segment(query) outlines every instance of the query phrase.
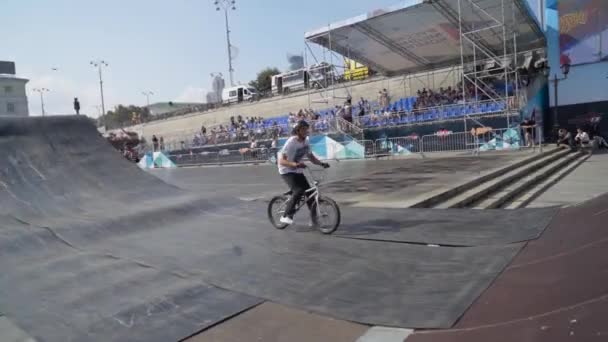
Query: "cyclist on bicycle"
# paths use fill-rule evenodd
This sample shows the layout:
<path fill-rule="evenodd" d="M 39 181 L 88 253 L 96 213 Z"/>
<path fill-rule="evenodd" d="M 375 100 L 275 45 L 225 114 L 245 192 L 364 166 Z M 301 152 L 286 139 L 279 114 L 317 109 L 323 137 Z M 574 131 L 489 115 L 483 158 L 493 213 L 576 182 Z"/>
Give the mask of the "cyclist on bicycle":
<path fill-rule="evenodd" d="M 292 224 L 296 206 L 310 186 L 302 170 L 307 166 L 301 161 L 306 155 L 313 164 L 319 165 L 325 168 L 329 168 L 329 164 L 320 161 L 311 151 L 308 137 L 309 131 L 309 125 L 305 120 L 300 120 L 293 128 L 292 135 L 287 141 L 279 153 L 278 162 L 279 173 L 283 179 L 291 189 L 292 195 L 287 203 L 284 216 L 280 218 L 280 222 L 286 224 Z M 306 203 L 311 210 L 312 203 L 312 199 Z"/>

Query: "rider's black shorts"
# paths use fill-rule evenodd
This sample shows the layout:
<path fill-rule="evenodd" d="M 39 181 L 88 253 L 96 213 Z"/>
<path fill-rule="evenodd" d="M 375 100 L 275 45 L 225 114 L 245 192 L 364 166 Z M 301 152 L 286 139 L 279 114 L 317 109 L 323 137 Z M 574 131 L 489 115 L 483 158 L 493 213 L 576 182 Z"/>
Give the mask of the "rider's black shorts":
<path fill-rule="evenodd" d="M 293 192 L 298 192 L 303 194 L 306 190 L 310 188 L 310 185 L 304 174 L 300 173 L 289 173 L 285 174 L 280 175 L 286 183 Z"/>

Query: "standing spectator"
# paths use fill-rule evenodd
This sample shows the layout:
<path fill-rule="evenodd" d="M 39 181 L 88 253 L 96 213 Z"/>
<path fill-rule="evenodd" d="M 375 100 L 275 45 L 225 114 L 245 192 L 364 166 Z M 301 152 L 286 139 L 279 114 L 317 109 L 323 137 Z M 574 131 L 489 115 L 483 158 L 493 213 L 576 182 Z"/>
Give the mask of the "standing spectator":
<path fill-rule="evenodd" d="M 159 140 L 158 139 L 155 134 L 154 136 L 153 134 L 152 140 L 153 146 L 153 150 L 154 152 L 158 151 L 159 144 Z"/>
<path fill-rule="evenodd" d="M 352 112 L 352 108 L 351 99 L 349 98 L 345 101 L 343 109 L 343 119 L 351 123 L 353 122 Z"/>
<path fill-rule="evenodd" d="M 529 119 L 525 119 L 520 125 L 520 126 L 524 132 L 526 147 L 533 147 L 534 145 L 533 129 L 536 127 L 536 123 L 534 119 L 530 118 Z"/>
<path fill-rule="evenodd" d="M 76 115 L 79 115 L 80 109 L 81 108 L 80 105 L 78 98 L 74 98 L 73 104 L 75 112 L 76 112 Z"/>
<path fill-rule="evenodd" d="M 161 136 L 159 140 L 159 145 L 160 151 L 164 151 L 165 149 L 164 138 Z"/>
<path fill-rule="evenodd" d="M 278 147 L 278 135 L 274 134 L 273 135 L 271 145 L 271 149 L 276 150 Z"/>

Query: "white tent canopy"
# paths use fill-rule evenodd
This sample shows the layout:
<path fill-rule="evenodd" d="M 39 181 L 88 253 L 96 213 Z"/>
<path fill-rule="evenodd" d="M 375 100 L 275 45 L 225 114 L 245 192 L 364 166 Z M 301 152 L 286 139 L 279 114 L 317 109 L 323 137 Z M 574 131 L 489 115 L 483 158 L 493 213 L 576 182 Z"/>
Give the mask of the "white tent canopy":
<path fill-rule="evenodd" d="M 524 0 L 410 0 L 403 4 L 384 9 L 377 10 L 318 29 L 305 33 L 305 39 L 357 61 L 387 75 L 423 71 L 461 63 L 460 32 L 461 25 L 464 32 L 473 32 L 474 38 L 486 49 L 498 55 L 503 55 L 504 36 L 503 25 L 509 36 L 511 47 L 515 35 L 517 51 L 525 51 L 545 47 L 545 39 L 538 23 Z M 464 50 L 463 54 L 470 53 Z"/>

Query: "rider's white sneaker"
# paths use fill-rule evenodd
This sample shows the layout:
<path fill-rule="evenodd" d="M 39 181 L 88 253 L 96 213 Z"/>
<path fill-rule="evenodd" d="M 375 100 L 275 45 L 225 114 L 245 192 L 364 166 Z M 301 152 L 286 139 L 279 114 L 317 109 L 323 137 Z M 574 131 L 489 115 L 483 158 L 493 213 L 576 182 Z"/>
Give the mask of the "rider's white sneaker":
<path fill-rule="evenodd" d="M 288 217 L 284 216 L 280 218 L 280 222 L 286 224 L 290 225 L 293 224 L 293 219 L 292 219 Z"/>

